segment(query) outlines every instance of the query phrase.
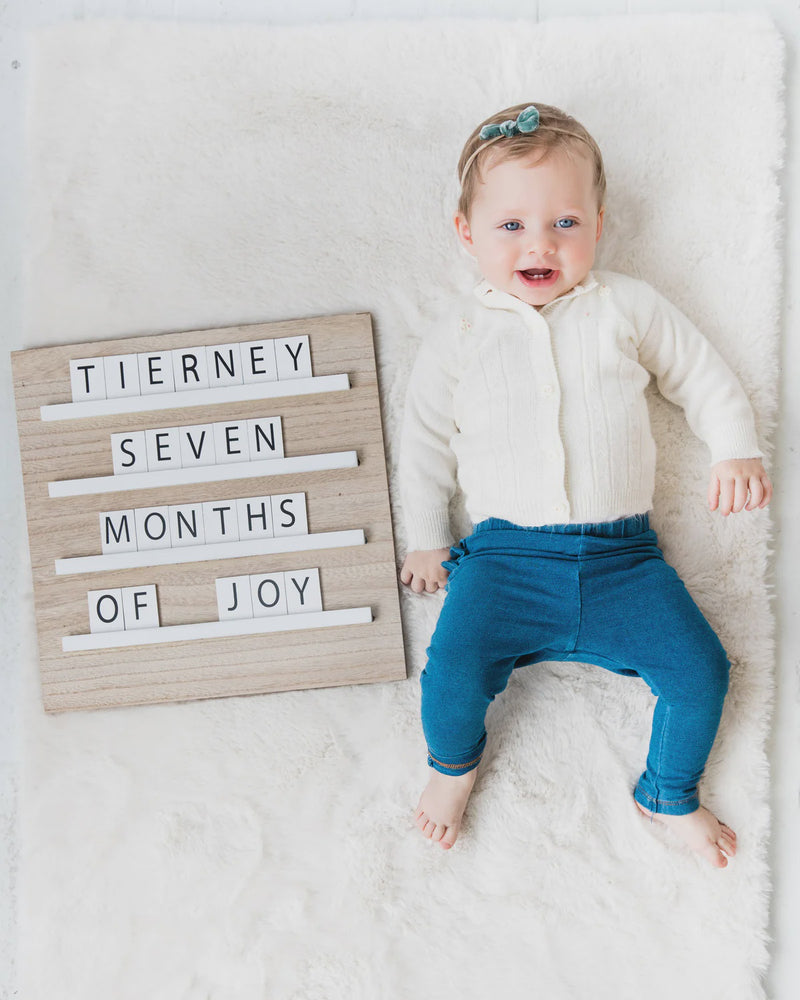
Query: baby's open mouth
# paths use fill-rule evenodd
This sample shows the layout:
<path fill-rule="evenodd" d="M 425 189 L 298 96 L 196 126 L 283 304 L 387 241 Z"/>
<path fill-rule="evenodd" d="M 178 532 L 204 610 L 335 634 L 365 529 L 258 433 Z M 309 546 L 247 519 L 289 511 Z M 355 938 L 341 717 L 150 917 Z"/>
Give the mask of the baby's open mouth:
<path fill-rule="evenodd" d="M 522 270 L 520 273 L 530 280 L 542 280 L 550 278 L 554 273 L 553 269 L 532 268 L 530 269 Z"/>

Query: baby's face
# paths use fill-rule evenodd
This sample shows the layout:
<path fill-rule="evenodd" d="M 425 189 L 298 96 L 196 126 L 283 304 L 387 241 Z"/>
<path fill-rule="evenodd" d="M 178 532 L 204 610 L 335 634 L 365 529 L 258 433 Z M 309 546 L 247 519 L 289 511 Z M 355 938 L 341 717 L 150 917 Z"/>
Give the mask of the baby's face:
<path fill-rule="evenodd" d="M 569 291 L 586 277 L 594 262 L 596 246 L 602 230 L 603 210 L 598 208 L 591 159 L 582 155 L 553 152 L 545 159 L 522 159 L 499 161 L 484 171 L 484 182 L 478 185 L 469 220 L 459 213 L 455 220 L 459 239 L 477 262 L 484 277 L 496 288 L 507 292 L 535 307 L 541 307 Z"/>

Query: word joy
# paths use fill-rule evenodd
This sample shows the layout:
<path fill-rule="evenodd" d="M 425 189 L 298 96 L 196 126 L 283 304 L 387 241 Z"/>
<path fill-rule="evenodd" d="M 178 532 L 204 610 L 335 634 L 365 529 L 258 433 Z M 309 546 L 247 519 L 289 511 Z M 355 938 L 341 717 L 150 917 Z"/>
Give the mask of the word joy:
<path fill-rule="evenodd" d="M 265 417 L 239 421 L 225 421 L 209 424 L 150 429 L 140 431 L 115 433 L 110 436 L 114 474 L 121 474 L 233 463 L 284 457 L 281 417 Z"/>
<path fill-rule="evenodd" d="M 323 611 L 318 568 L 311 569 L 216 579 L 219 621 Z"/>
<path fill-rule="evenodd" d="M 155 394 L 312 377 L 309 336 L 251 341 L 240 343 L 70 360 L 70 376 L 73 402 Z"/>

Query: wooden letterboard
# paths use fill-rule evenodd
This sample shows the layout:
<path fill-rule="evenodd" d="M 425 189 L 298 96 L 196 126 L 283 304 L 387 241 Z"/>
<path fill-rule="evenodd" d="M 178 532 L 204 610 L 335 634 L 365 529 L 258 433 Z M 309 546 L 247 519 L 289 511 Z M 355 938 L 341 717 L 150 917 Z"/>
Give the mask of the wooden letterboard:
<path fill-rule="evenodd" d="M 403 679 L 406 673 L 371 321 L 369 314 L 347 315 L 25 350 L 12 355 L 35 602 L 43 701 L 48 711 L 164 702 Z M 276 371 L 268 373 L 263 344 L 277 349 Z M 300 357 L 308 369 L 291 369 Z M 139 384 L 130 382 L 138 365 Z"/>

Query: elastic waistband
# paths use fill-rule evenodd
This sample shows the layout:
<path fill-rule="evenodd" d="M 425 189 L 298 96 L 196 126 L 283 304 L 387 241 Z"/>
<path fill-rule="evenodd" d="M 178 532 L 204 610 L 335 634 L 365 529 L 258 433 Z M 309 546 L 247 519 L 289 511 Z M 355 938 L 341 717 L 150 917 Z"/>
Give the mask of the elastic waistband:
<path fill-rule="evenodd" d="M 521 526 L 509 521 L 497 518 L 489 518 L 474 526 L 473 533 L 495 530 L 511 530 L 554 534 L 577 535 L 587 535 L 599 537 L 629 537 L 641 534 L 649 530 L 649 513 L 644 513 L 605 522 L 558 524 L 538 526 Z"/>

